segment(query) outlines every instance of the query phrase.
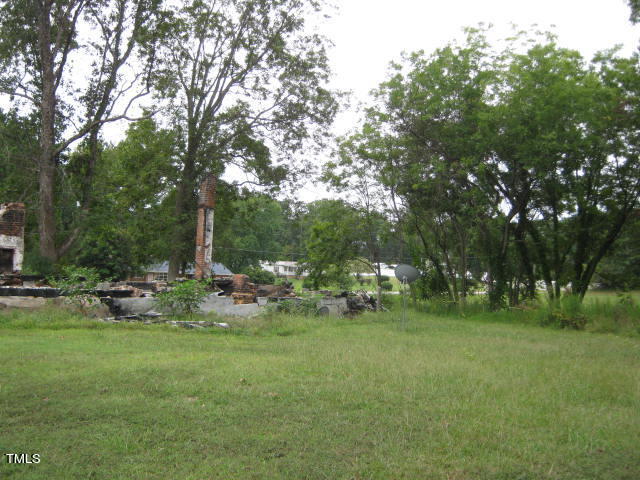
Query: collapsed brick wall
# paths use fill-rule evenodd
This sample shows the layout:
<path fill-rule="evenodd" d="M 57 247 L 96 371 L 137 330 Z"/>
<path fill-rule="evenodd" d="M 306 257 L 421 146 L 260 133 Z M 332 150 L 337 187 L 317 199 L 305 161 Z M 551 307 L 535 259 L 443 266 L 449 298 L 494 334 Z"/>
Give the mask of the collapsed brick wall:
<path fill-rule="evenodd" d="M 5 203 L 0 205 L 0 273 L 9 273 L 21 271 L 24 253 L 24 235 L 25 213 L 25 205 L 22 203 Z"/>
<path fill-rule="evenodd" d="M 232 278 L 233 291 L 232 296 L 235 304 L 242 304 L 255 303 L 256 300 L 257 286 L 249 282 L 249 276 L 242 274 L 234 274 Z"/>

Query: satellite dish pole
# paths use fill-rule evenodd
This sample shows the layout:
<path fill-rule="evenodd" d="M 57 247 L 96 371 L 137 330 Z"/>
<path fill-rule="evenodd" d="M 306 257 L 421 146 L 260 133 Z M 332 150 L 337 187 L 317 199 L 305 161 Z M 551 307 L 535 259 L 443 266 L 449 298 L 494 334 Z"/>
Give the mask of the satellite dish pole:
<path fill-rule="evenodd" d="M 394 271 L 396 278 L 400 281 L 402 286 L 403 304 L 402 325 L 406 328 L 406 296 L 407 286 L 414 281 L 420 276 L 420 272 L 412 266 L 404 264 L 401 264 L 396 267 Z"/>

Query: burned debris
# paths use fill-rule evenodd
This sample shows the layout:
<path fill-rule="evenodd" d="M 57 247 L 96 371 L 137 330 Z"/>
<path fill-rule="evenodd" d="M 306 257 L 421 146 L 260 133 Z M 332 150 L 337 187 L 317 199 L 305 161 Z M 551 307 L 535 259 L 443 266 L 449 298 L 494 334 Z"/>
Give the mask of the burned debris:
<path fill-rule="evenodd" d="M 233 274 L 224 267 L 222 275 L 216 273 L 212 263 L 213 241 L 213 209 L 215 205 L 216 178 L 209 174 L 202 183 L 199 197 L 194 276 L 197 280 L 204 280 L 210 293 L 200 305 L 201 312 L 215 312 L 222 315 L 233 315 L 246 316 L 255 314 L 268 304 L 312 302 L 316 313 L 338 315 L 353 314 L 375 308 L 375 303 L 365 292 L 349 293 L 333 296 L 328 292 L 316 292 L 315 299 L 304 299 L 297 296 L 291 283 L 287 281 L 279 285 L 264 285 L 252 283 L 246 274 Z M 46 279 L 40 276 L 21 275 L 24 250 L 25 205 L 21 203 L 0 203 L 0 307 L 9 307 L 42 305 L 45 299 L 53 299 L 67 295 L 65 291 L 49 286 Z M 121 282 L 102 282 L 92 289 L 81 292 L 92 297 L 98 303 L 107 307 L 114 321 L 142 321 L 147 324 L 166 320 L 156 318 L 163 315 L 157 312 L 156 294 L 173 287 L 165 281 L 132 281 Z"/>

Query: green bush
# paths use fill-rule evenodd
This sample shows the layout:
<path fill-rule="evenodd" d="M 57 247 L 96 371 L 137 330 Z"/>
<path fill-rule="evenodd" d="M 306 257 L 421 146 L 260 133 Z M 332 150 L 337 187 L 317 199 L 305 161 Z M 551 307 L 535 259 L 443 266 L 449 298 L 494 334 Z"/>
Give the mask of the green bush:
<path fill-rule="evenodd" d="M 60 276 L 48 278 L 49 284 L 60 290 L 61 295 L 65 296 L 71 304 L 75 306 L 85 315 L 89 307 L 97 301 L 96 294 L 96 289 L 97 285 L 100 280 L 100 276 L 95 269 L 87 267 L 79 267 L 72 265 L 62 267 Z"/>
<path fill-rule="evenodd" d="M 557 301 L 551 303 L 540 311 L 541 318 L 539 323 L 542 325 L 547 325 L 578 330 L 583 330 L 587 323 L 587 317 L 583 311 L 583 306 L 580 298 L 574 295 L 568 295 Z"/>
<path fill-rule="evenodd" d="M 386 275 L 381 275 L 380 278 L 381 282 L 386 282 L 390 281 L 390 277 Z"/>
<path fill-rule="evenodd" d="M 166 310 L 170 313 L 175 314 L 185 314 L 190 316 L 197 311 L 199 306 L 207 295 L 208 293 L 204 284 L 194 280 L 187 281 L 178 283 L 169 290 L 157 294 L 158 304 L 161 309 Z"/>
<path fill-rule="evenodd" d="M 133 275 L 140 273 L 142 268 L 141 261 L 135 253 L 136 248 L 134 240 L 128 235 L 120 232 L 114 225 L 110 225 L 88 231 L 80 243 L 75 262 L 80 266 L 93 268 L 104 279 L 124 280 Z"/>
<path fill-rule="evenodd" d="M 257 284 L 269 284 L 267 285 L 275 284 L 276 280 L 276 276 L 271 272 L 265 270 L 258 266 L 250 266 L 243 269 L 242 273 L 248 276 L 251 282 Z"/>
<path fill-rule="evenodd" d="M 53 261 L 48 258 L 41 255 L 36 250 L 25 255 L 25 261 L 22 273 L 26 275 L 41 275 L 47 277 L 52 276 L 55 271 L 55 265 Z"/>
<path fill-rule="evenodd" d="M 389 281 L 383 281 L 380 286 L 381 286 L 382 289 L 386 291 L 391 291 L 393 288 L 393 284 Z"/>

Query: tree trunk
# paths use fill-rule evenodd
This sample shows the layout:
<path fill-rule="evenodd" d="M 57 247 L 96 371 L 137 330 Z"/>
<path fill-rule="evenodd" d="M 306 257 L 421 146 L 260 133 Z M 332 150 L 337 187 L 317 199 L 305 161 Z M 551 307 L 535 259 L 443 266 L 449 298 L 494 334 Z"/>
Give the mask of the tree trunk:
<path fill-rule="evenodd" d="M 168 281 L 174 281 L 177 277 L 182 263 L 189 263 L 194 261 L 195 257 L 195 231 L 191 227 L 191 221 L 197 214 L 193 201 L 193 194 L 195 190 L 195 159 L 194 146 L 188 150 L 185 160 L 182 174 L 182 178 L 178 185 L 176 192 L 175 215 L 175 225 L 172 237 L 172 247 L 169 260 Z M 185 252 L 191 250 L 187 247 L 190 243 L 193 247 L 194 256 L 189 259 L 185 258 Z"/>
<path fill-rule="evenodd" d="M 630 206 L 626 206 L 622 209 L 611 228 L 608 234 L 600 245 L 596 252 L 587 263 L 586 268 L 580 270 L 581 275 L 576 275 L 572 289 L 572 293 L 579 295 L 580 300 L 583 300 L 593 275 L 599 263 L 606 254 L 611 248 L 620 234 L 624 225 L 628 218 L 630 213 L 635 205 L 635 200 Z M 584 261 L 588 260 L 585 256 Z"/>
<path fill-rule="evenodd" d="M 527 224 L 526 213 L 521 211 L 519 215 L 518 223 L 514 232 L 514 239 L 521 262 L 523 272 L 527 279 L 527 288 L 524 297 L 531 299 L 535 297 L 535 278 L 532 264 L 526 242 L 526 228 Z M 519 303 L 519 286 L 521 279 L 521 275 L 518 275 L 518 283 L 517 287 L 518 293 L 515 299 L 515 301 Z"/>
<path fill-rule="evenodd" d="M 54 197 L 56 170 L 56 161 L 54 156 L 55 138 L 55 125 L 56 93 L 54 69 L 54 61 L 51 48 L 50 2 L 36 2 L 39 7 L 38 16 L 38 45 L 42 71 L 42 96 L 40 106 L 40 156 L 38 160 L 39 166 L 39 201 L 38 214 L 40 255 L 54 262 L 58 257 L 55 243 L 56 231 Z"/>
<path fill-rule="evenodd" d="M 175 225 L 172 234 L 172 246 L 169 260 L 168 277 L 168 281 L 175 281 L 178 276 L 183 259 L 183 247 L 185 240 L 185 226 L 184 222 L 186 214 L 185 210 L 187 202 L 186 195 L 187 195 L 185 183 L 181 182 L 178 186 L 176 192 L 176 200 L 174 212 L 175 218 Z"/>

